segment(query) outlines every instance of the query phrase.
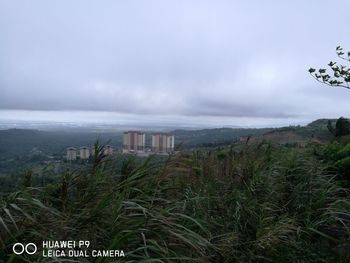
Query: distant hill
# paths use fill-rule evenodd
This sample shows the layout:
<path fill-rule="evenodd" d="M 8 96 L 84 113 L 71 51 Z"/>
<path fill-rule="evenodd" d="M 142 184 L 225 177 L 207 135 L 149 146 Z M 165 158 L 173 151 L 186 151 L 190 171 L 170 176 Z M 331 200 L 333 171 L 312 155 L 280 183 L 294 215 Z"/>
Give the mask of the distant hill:
<path fill-rule="evenodd" d="M 331 124 L 335 125 L 335 124 L 337 120 L 338 119 L 320 119 L 316 120 L 308 124 L 307 127 L 311 127 L 316 128 L 314 127 L 322 128 L 327 127 L 329 120 L 331 123 Z"/>
<path fill-rule="evenodd" d="M 312 122 L 305 126 L 294 126 L 284 127 L 272 130 L 266 133 L 259 137 L 255 138 L 255 140 L 266 140 L 281 144 L 297 144 L 304 145 L 311 142 L 314 143 L 324 143 L 328 142 L 334 138 L 332 134 L 329 131 L 327 127 L 329 120 L 334 125 L 337 119 L 319 119 Z"/>
<path fill-rule="evenodd" d="M 234 143 L 234 142 L 238 141 L 241 136 L 257 136 L 262 135 L 269 131 L 274 130 L 271 128 L 263 128 L 259 129 L 245 128 L 218 128 L 216 129 L 212 129 L 190 130 L 175 130 L 171 133 L 174 133 L 176 145 L 177 144 L 181 143 L 183 148 L 189 148 L 205 146 L 216 146 Z"/>

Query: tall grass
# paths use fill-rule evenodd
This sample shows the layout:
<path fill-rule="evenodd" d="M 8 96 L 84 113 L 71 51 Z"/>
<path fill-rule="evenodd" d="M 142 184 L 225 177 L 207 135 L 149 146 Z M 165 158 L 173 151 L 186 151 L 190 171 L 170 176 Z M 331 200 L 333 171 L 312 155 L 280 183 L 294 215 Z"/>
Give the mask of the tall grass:
<path fill-rule="evenodd" d="M 64 259 L 42 259 L 39 252 L 34 256 L 17 256 L 12 253 L 12 244 L 16 242 L 51 240 L 90 240 L 95 249 L 124 249 L 127 257 L 114 260 L 122 262 L 346 262 L 350 261 L 349 248 L 350 205 L 348 190 L 341 187 L 333 174 L 326 173 L 322 164 L 309 149 L 276 147 L 263 143 L 258 145 L 246 145 L 240 148 L 230 147 L 209 151 L 186 152 L 172 157 L 160 164 L 154 157 L 139 164 L 133 159 L 125 160 L 119 172 L 113 159 L 103 155 L 100 146 L 96 145 L 94 163 L 90 168 L 79 171 L 66 171 L 60 183 L 37 188 L 27 187 L 2 199 L 0 207 L 0 245 L 2 249 L 0 258 L 5 261 L 32 262 L 64 261 Z M 115 262 L 108 258 L 99 258 L 95 262 Z"/>

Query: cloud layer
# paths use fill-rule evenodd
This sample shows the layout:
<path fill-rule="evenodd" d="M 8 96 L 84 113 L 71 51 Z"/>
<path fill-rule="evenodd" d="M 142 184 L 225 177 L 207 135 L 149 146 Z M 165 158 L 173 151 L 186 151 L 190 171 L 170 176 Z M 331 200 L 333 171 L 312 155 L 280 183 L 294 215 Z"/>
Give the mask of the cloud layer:
<path fill-rule="evenodd" d="M 350 49 L 349 4 L 348 0 L 330 1 L 304 0 L 290 1 L 197 1 L 192 0 L 172 1 L 67 1 L 14 1 L 0 1 L 0 109 L 106 111 L 138 115 L 172 115 L 193 117 L 258 118 L 295 118 L 304 119 L 350 115 L 349 101 L 350 93 L 346 90 L 326 88 L 312 80 L 307 72 L 309 66 L 323 66 L 335 57 L 334 49 L 338 44 Z"/>

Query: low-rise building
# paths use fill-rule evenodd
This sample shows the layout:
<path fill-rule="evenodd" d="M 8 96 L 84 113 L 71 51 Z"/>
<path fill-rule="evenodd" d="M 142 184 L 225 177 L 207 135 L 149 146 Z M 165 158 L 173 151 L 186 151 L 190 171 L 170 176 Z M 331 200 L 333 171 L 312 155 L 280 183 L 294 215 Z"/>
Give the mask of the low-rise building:
<path fill-rule="evenodd" d="M 84 146 L 85 147 L 81 147 L 80 150 L 80 159 L 89 159 L 90 155 L 90 150 L 89 148 Z"/>
<path fill-rule="evenodd" d="M 68 161 L 72 161 L 77 159 L 77 152 L 76 148 L 73 147 L 69 147 L 68 149 L 67 147 L 66 158 Z"/>
<path fill-rule="evenodd" d="M 107 155 L 112 155 L 114 150 L 112 146 L 110 145 L 105 145 L 103 149 L 104 154 Z"/>

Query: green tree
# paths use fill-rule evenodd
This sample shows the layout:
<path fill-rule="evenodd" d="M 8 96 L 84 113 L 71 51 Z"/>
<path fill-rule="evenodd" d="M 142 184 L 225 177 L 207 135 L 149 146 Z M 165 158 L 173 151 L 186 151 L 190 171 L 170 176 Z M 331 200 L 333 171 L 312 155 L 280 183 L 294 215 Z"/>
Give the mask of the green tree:
<path fill-rule="evenodd" d="M 350 121 L 347 119 L 342 117 L 338 119 L 336 123 L 335 133 L 337 134 L 334 134 L 338 137 L 350 134 Z"/>
<path fill-rule="evenodd" d="M 328 72 L 326 68 L 321 68 L 317 70 L 314 68 L 309 68 L 309 73 L 318 81 L 327 85 L 335 87 L 342 87 L 350 90 L 350 69 L 348 65 L 343 65 L 333 61 L 330 61 L 328 65 L 330 70 Z M 338 46 L 336 49 L 337 56 L 341 59 L 347 62 L 345 63 L 349 65 L 350 59 L 350 51 L 345 53 L 342 47 Z"/>
<path fill-rule="evenodd" d="M 335 136 L 338 137 L 344 136 L 350 134 L 350 121 L 347 119 L 343 117 L 340 117 L 337 121 L 335 127 L 335 129 L 329 120 L 327 127 L 330 132 Z"/>

